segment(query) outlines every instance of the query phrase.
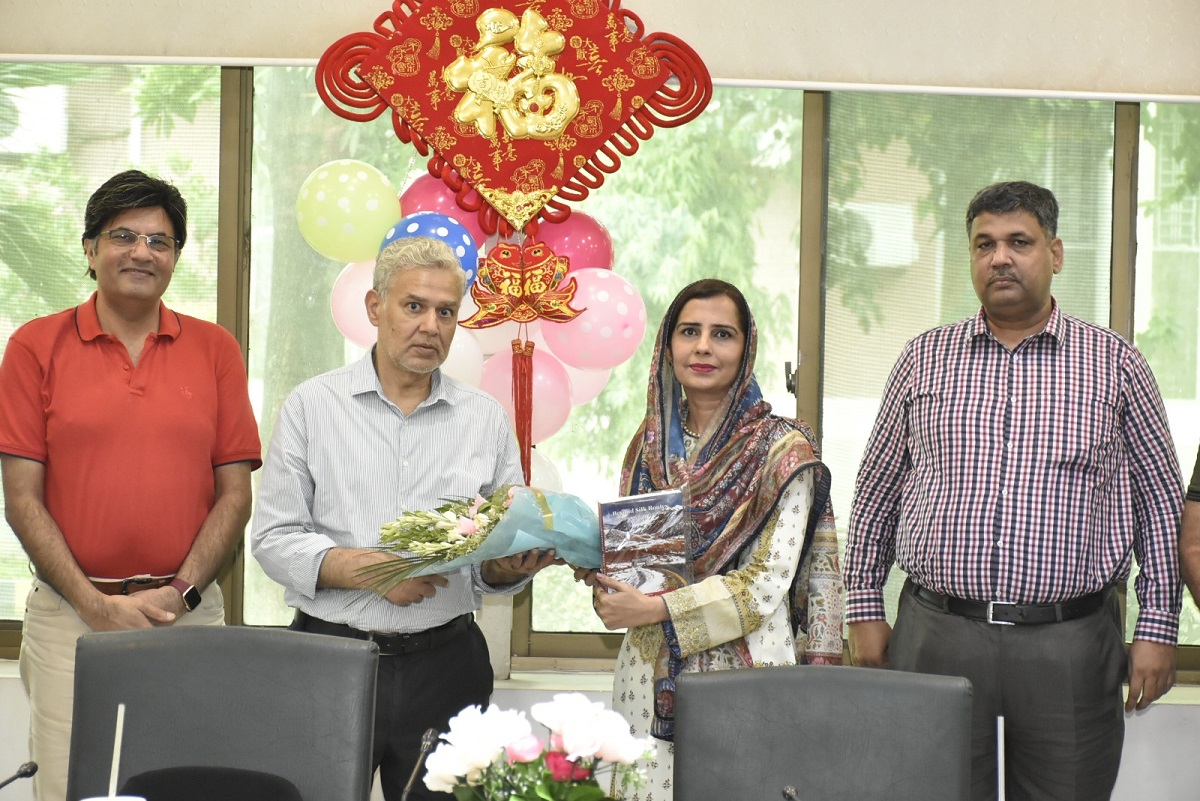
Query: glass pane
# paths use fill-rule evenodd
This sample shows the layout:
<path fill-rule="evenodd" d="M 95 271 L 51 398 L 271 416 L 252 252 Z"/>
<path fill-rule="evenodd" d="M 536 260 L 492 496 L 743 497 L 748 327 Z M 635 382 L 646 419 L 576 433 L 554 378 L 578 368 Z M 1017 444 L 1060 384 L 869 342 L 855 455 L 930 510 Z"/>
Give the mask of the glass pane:
<path fill-rule="evenodd" d="M 1200 310 L 1200 106 L 1144 103 L 1141 113 L 1142 139 L 1139 152 L 1137 247 L 1135 301 L 1135 343 L 1151 365 L 1162 392 L 1185 483 L 1190 478 L 1200 440 L 1200 403 L 1197 391 L 1197 377 L 1200 372 L 1200 328 L 1197 321 Z M 1185 593 L 1179 643 L 1200 645 L 1200 614 Z M 1129 592 L 1127 634 L 1133 630 L 1137 609 L 1136 597 Z"/>
<path fill-rule="evenodd" d="M 680 128 L 659 131 L 578 207 L 601 222 L 614 241 L 615 271 L 635 285 L 647 304 L 647 337 L 633 358 L 614 369 L 606 389 L 596 400 L 573 409 L 566 427 L 537 447 L 559 469 L 565 490 L 594 501 L 617 496 L 621 462 L 630 439 L 645 416 L 646 390 L 654 336 L 668 304 L 687 283 L 705 277 L 721 277 L 739 286 L 749 301 L 760 331 L 756 373 L 765 395 L 780 414 L 794 416 L 797 403 L 784 387 L 784 361 L 796 362 L 799 245 L 800 153 L 802 91 L 718 86 L 709 106 L 700 117 Z M 573 582 L 569 567 L 547 569 L 533 581 L 532 628 L 545 632 L 605 631 L 591 608 L 589 591 Z"/>
<path fill-rule="evenodd" d="M 887 376 L 906 341 L 924 330 L 975 314 L 979 306 L 970 279 L 964 214 L 975 191 L 998 180 L 1026 179 L 1053 189 L 1061 205 L 1059 233 L 1065 244 L 1065 269 L 1054 279 L 1054 294 L 1064 311 L 1094 322 L 1108 324 L 1112 168 L 1113 104 L 1103 102 L 898 95 L 835 94 L 830 103 L 827 289 L 824 341 L 823 453 L 834 477 L 832 494 L 840 535 L 844 538 L 858 468 Z M 886 596 L 892 616 L 903 574 L 893 569 Z"/>
<path fill-rule="evenodd" d="M 290 391 L 302 381 L 360 358 L 365 351 L 347 340 L 335 327 L 330 311 L 330 297 L 335 279 L 346 265 L 320 255 L 305 242 L 296 223 L 297 192 L 310 173 L 324 163 L 343 158 L 359 159 L 380 169 L 398 190 L 425 171 L 426 160 L 396 139 L 387 114 L 369 124 L 345 121 L 325 107 L 316 94 L 313 68 L 271 67 L 255 69 L 251 274 L 250 355 L 249 364 L 250 388 L 265 449 L 269 442 L 280 406 Z M 244 622 L 254 625 L 283 625 L 291 620 L 292 613 L 283 601 L 283 588 L 265 576 L 255 559 L 245 559 Z M 262 471 L 254 472 L 255 493 Z"/>
<path fill-rule="evenodd" d="M 216 314 L 217 193 L 219 145 L 219 67 L 161 66 L 0 64 L 0 71 L 0 216 L 5 228 L 0 244 L 0 346 L 25 321 L 82 303 L 94 291 L 80 243 L 85 203 L 92 192 L 115 173 L 133 166 L 176 183 L 189 205 L 189 238 L 164 301 L 173 309 L 212 321 Z M 21 619 L 31 570 L 26 556 L 8 525 L 0 519 L 0 619 Z"/>

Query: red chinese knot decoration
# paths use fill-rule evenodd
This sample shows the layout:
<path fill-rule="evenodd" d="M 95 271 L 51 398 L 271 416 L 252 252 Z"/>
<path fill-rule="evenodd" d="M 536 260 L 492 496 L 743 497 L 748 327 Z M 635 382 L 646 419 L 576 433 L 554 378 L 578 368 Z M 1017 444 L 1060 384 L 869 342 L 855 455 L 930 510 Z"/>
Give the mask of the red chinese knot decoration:
<path fill-rule="evenodd" d="M 616 0 L 530 0 L 520 3 L 490 3 L 479 0 L 395 0 L 390 10 L 377 18 L 372 31 L 349 34 L 328 47 L 317 67 L 317 89 L 326 105 L 344 118 L 368 122 L 391 108 L 395 135 L 431 158 L 427 168 L 453 191 L 461 208 L 478 213 L 483 231 L 508 236 L 538 219 L 560 222 L 571 213 L 565 202 L 581 200 L 659 127 L 679 126 L 701 113 L 711 97 L 711 80 L 701 60 L 685 43 L 666 33 L 644 34 L 641 21 Z"/>
<path fill-rule="evenodd" d="M 499 243 L 489 251 L 480 264 L 478 275 L 470 290 L 479 311 L 459 324 L 466 328 L 477 329 L 495 326 L 508 321 L 526 325 L 540 318 L 556 322 L 565 322 L 578 316 L 582 311 L 571 307 L 576 290 L 574 278 L 563 280 L 569 267 L 569 261 L 553 253 L 548 246 L 539 242 L 520 247 L 514 244 Z M 531 472 L 531 447 L 534 343 L 514 338 L 512 345 L 514 420 L 524 478 L 528 484 Z"/>
<path fill-rule="evenodd" d="M 480 266 L 477 280 L 471 286 L 471 295 L 480 311 L 460 323 L 465 328 L 486 328 L 510 321 L 527 324 L 539 318 L 557 322 L 565 322 L 578 316 L 581 311 L 570 307 L 576 291 L 574 278 L 563 281 L 569 266 L 567 259 L 556 256 L 544 243 L 527 243 L 523 249 L 513 244 L 499 243 L 489 251 Z"/>

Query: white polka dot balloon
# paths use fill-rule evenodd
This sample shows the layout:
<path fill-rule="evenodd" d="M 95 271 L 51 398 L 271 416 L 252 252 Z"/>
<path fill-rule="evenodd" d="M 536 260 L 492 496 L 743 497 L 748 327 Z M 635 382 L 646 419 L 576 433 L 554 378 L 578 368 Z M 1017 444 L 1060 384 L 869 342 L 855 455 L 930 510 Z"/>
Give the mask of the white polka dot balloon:
<path fill-rule="evenodd" d="M 609 270 L 597 268 L 571 270 L 569 277 L 575 279 L 578 287 L 572 307 L 585 310 L 577 317 L 565 323 L 543 322 L 542 333 L 549 350 L 565 364 L 573 368 L 596 370 L 613 368 L 629 359 L 637 350 L 645 336 L 647 321 L 644 302 L 635 287 L 619 275 Z"/>

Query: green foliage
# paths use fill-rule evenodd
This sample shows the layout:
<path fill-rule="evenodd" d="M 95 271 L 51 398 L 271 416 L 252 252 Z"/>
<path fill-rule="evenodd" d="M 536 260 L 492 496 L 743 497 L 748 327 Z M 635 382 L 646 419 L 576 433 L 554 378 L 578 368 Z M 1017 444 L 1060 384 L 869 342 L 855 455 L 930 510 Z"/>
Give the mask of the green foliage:
<path fill-rule="evenodd" d="M 801 123 L 801 93 L 783 90 L 762 90 L 752 93 L 718 88 L 708 110 L 683 127 L 658 131 L 579 207 L 606 226 L 614 241 L 615 271 L 638 287 L 647 308 L 648 334 L 634 357 L 616 368 L 605 391 L 593 402 L 574 410 L 566 427 L 540 447 L 558 464 L 595 464 L 600 475 L 615 475 L 630 439 L 645 414 L 645 390 L 657 327 L 671 300 L 686 284 L 705 277 L 720 277 L 738 286 L 747 297 L 760 331 L 760 360 L 763 340 L 775 337 L 794 341 L 796 304 L 779 300 L 795 295 L 797 264 L 778 265 L 778 284 L 763 285 L 755 275 L 755 252 L 758 217 L 777 193 L 800 195 L 800 152 L 795 148 Z M 788 238 L 798 242 L 798 218 Z M 600 494 L 615 493 L 615 482 Z"/>
<path fill-rule="evenodd" d="M 160 136 L 170 136 L 178 120 L 194 122 L 197 109 L 206 102 L 220 102 L 220 71 L 209 67 L 161 66 L 151 65 L 138 69 L 131 84 L 130 89 L 143 124 Z"/>
<path fill-rule="evenodd" d="M 869 156 L 899 145 L 908 155 L 908 165 L 926 181 L 925 191 L 916 204 L 919 215 L 932 223 L 948 254 L 966 253 L 965 210 L 974 192 L 995 181 L 1023 179 L 1056 185 L 1065 216 L 1085 220 L 1099 216 L 1073 202 L 1077 194 L 1094 199 L 1094 180 L 1111 165 L 1112 104 L 1021 98 L 975 98 L 938 95 L 888 95 L 840 93 L 831 96 L 826 286 L 856 315 L 864 332 L 882 320 L 883 304 L 876 296 L 877 282 L 863 281 L 862 270 L 867 265 L 863 221 L 844 206 L 865 191 L 889 191 L 888 176 L 873 175 L 868 182 Z M 942 302 L 946 321 L 972 314 L 979 306 L 969 281 L 953 280 L 946 282 Z M 960 261 L 949 255 L 946 262 L 952 266 Z"/>

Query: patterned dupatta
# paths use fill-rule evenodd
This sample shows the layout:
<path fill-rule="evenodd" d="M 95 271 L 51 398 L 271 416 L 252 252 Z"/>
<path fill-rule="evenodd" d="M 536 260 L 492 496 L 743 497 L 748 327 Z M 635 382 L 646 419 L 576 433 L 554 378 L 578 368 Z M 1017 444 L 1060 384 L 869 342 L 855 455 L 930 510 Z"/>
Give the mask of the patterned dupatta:
<path fill-rule="evenodd" d="M 804 470 L 814 470 L 814 498 L 805 530 L 804 554 L 808 552 L 818 525 L 834 525 L 829 502 L 829 472 L 815 456 L 812 432 L 801 422 L 773 415 L 753 375 L 758 331 L 751 316 L 739 372 L 725 402 L 702 433 L 689 462 L 684 446 L 682 389 L 669 358 L 671 336 L 682 306 L 677 299 L 665 316 L 657 337 L 647 396 L 647 415 L 628 448 L 622 468 L 621 491 L 625 496 L 684 486 L 696 532 L 691 555 L 696 582 L 735 568 L 743 551 L 767 525 L 789 483 Z M 650 733 L 661 740 L 674 738 L 674 686 L 683 664 L 672 623 L 663 623 L 664 643 L 655 667 L 655 716 Z M 794 576 L 791 594 L 793 635 L 805 615 L 807 590 Z"/>

